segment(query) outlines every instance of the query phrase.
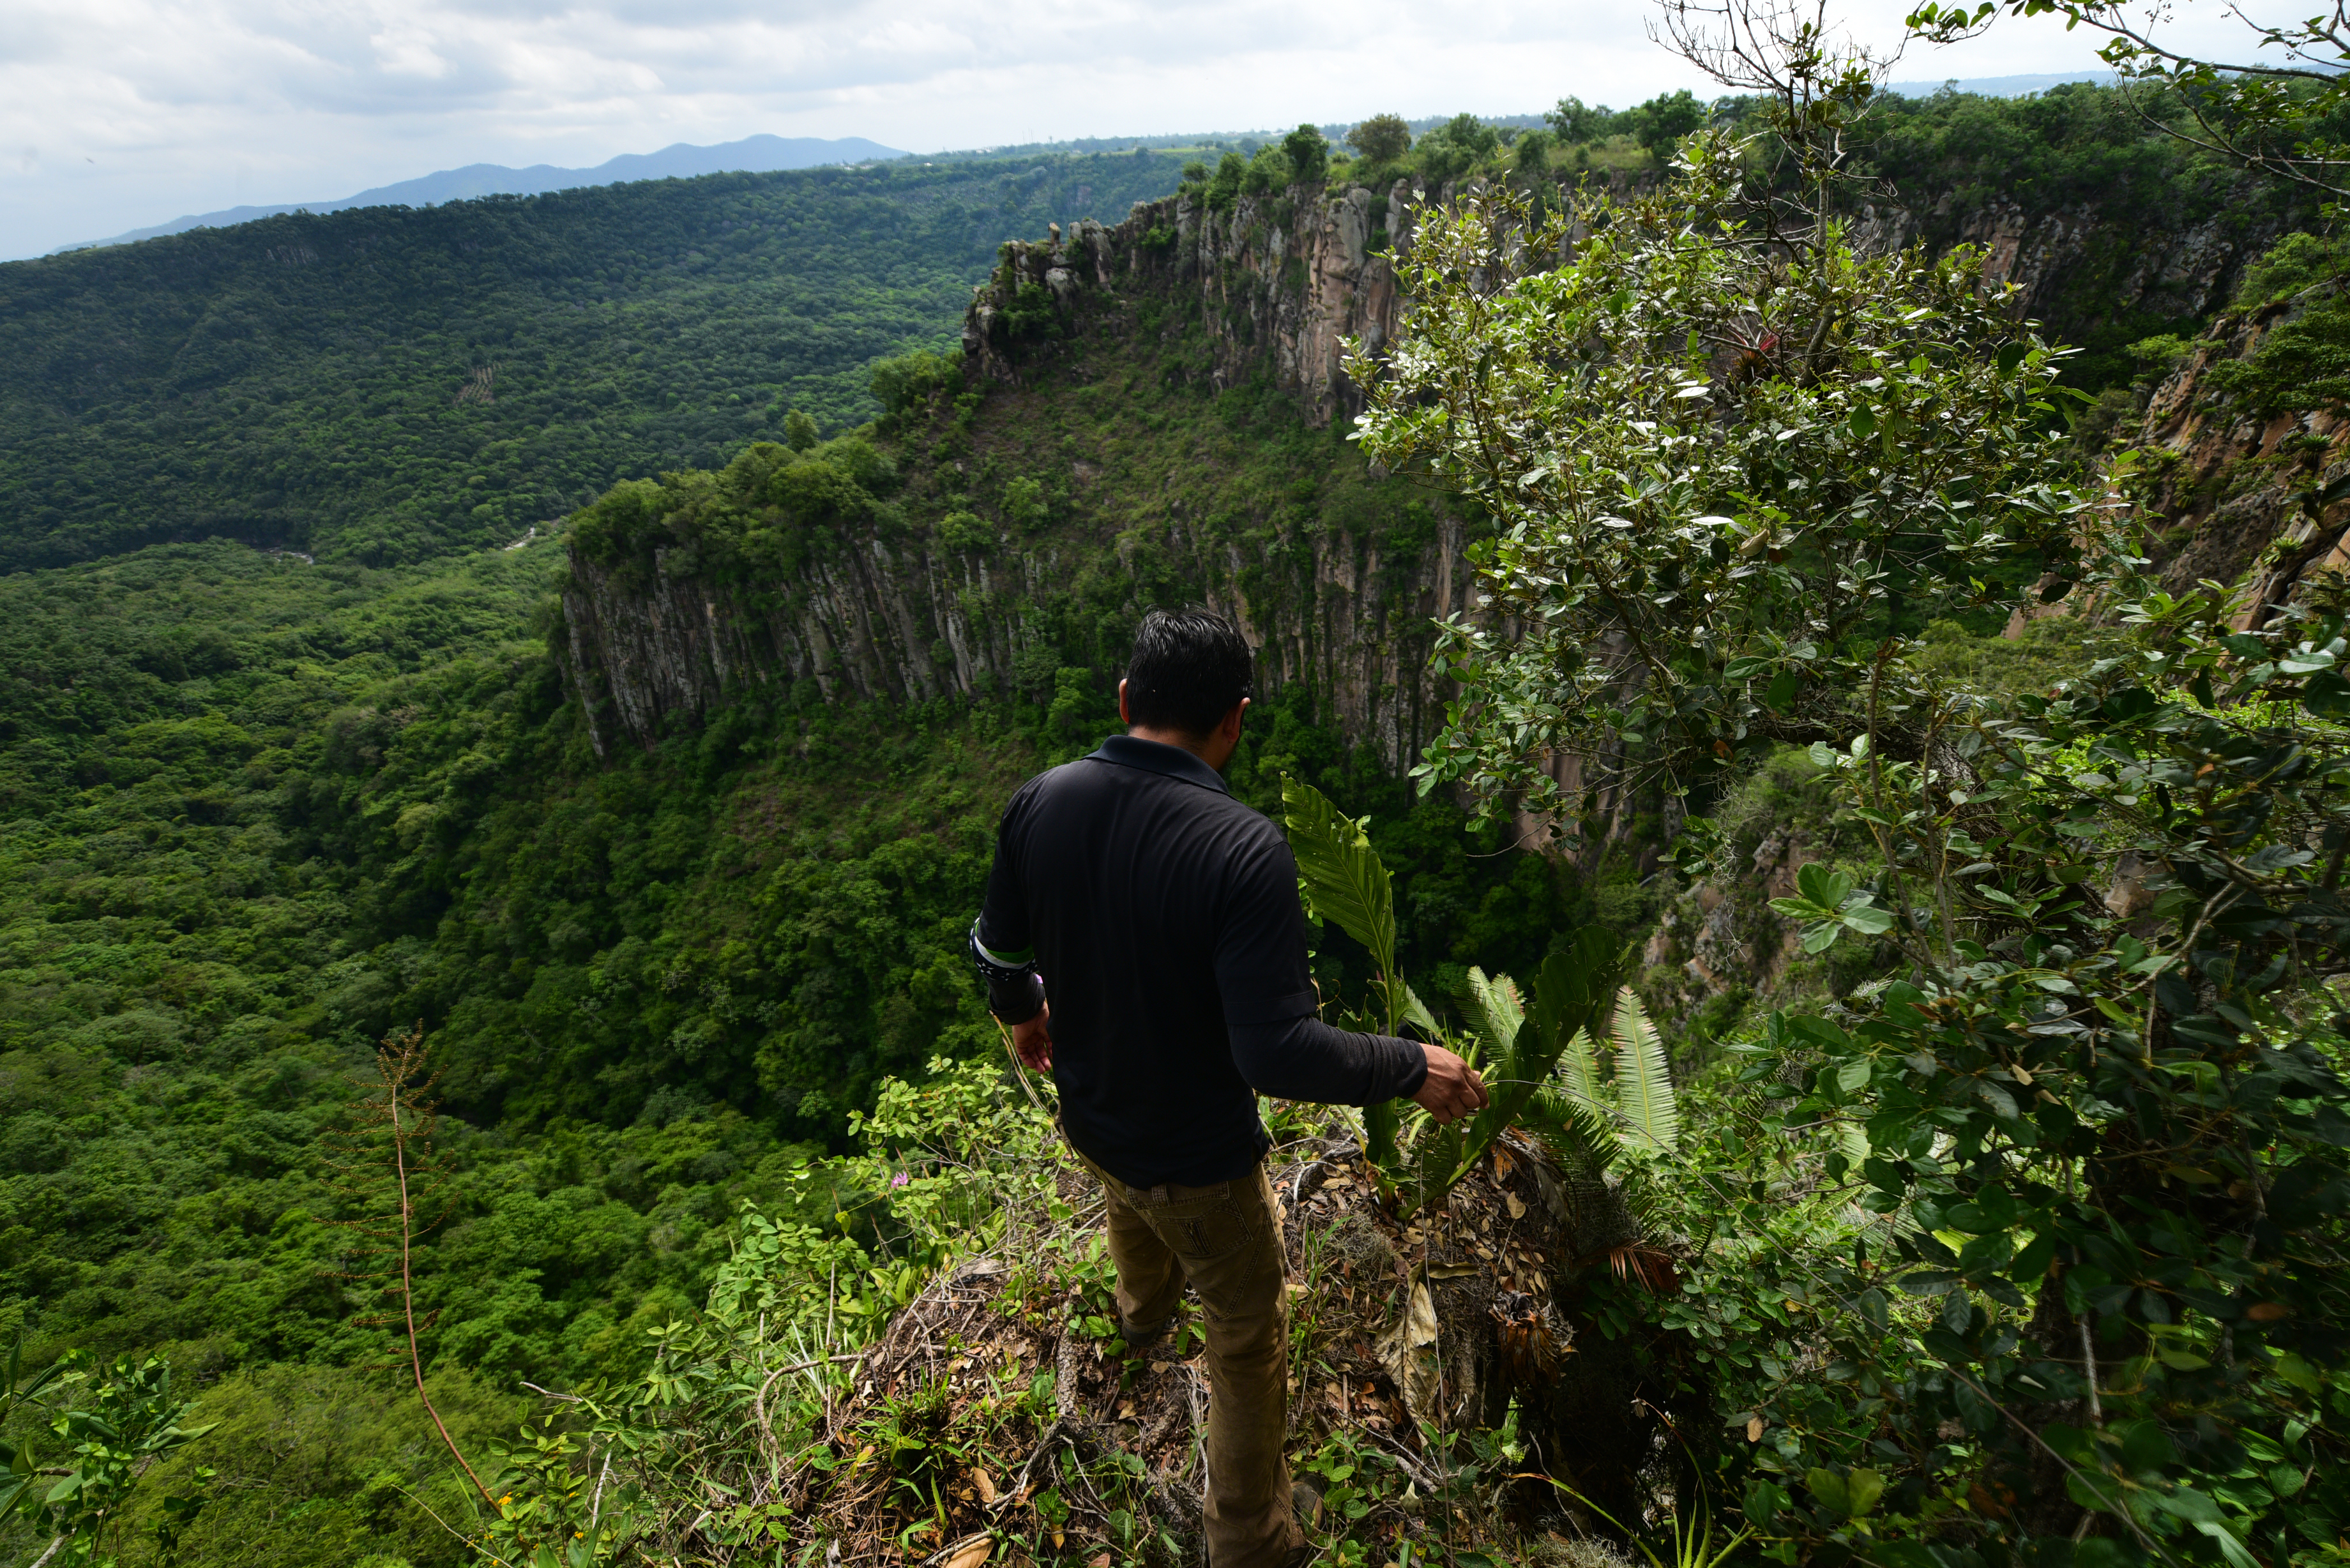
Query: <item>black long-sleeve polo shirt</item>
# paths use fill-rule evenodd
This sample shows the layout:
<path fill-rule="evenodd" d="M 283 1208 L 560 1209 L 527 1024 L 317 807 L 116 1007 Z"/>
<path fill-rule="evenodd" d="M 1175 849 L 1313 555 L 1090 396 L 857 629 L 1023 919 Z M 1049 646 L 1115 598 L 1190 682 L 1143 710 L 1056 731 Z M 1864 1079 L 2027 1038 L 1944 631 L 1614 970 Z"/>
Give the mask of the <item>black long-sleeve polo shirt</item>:
<path fill-rule="evenodd" d="M 1051 1008 L 1054 1068 L 1066 1136 L 1094 1163 L 1133 1186 L 1206 1185 L 1244 1175 L 1269 1147 L 1254 1096 L 1363 1106 L 1417 1092 L 1427 1072 L 1423 1050 L 1408 1040 L 1335 1030 L 1316 1016 L 1294 857 L 1278 828 L 1263 815 L 1232 798 L 1217 773 L 1189 751 L 1128 736 L 1112 736 L 1093 754 L 1030 779 L 1006 808 L 975 940 L 993 962 L 1013 971 L 1034 964 Z M 992 984 L 991 1005 L 1008 1023 L 1024 1021 L 1038 1010 L 1033 981 Z"/>

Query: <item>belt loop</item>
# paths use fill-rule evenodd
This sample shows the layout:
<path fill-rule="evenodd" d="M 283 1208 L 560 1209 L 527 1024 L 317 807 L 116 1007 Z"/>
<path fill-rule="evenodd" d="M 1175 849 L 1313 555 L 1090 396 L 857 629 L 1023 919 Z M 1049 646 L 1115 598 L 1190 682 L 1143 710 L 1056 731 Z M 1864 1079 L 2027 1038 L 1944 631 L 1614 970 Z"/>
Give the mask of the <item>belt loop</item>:
<path fill-rule="evenodd" d="M 1151 1188 L 1149 1196 L 1152 1201 L 1163 1205 L 1170 1201 L 1167 1184 L 1162 1182 Z"/>

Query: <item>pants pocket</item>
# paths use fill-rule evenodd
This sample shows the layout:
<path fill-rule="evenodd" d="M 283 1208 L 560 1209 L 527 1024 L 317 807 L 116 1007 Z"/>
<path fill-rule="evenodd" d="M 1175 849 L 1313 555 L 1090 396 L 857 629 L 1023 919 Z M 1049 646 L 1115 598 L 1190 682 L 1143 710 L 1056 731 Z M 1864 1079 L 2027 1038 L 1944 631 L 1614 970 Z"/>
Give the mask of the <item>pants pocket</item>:
<path fill-rule="evenodd" d="M 1196 1213 L 1170 1215 L 1157 1228 L 1173 1251 L 1188 1263 L 1211 1264 L 1235 1260 L 1257 1241 L 1247 1207 L 1226 1198 L 1201 1206 Z"/>

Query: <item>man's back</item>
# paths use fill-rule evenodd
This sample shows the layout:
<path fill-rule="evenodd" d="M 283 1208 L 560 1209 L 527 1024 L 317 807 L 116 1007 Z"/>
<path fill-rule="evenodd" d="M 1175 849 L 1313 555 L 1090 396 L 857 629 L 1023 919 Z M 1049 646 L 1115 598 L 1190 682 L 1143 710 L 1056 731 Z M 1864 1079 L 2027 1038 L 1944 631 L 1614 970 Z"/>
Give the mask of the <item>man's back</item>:
<path fill-rule="evenodd" d="M 1042 774 L 1022 788 L 1006 812 L 980 934 L 998 952 L 1032 949 L 1052 1007 L 1055 1071 L 1067 1135 L 1079 1149 L 1128 1183 L 1203 1185 L 1246 1172 L 1264 1148 L 1252 1090 L 1234 1060 L 1228 1029 L 1308 1016 L 1315 1009 L 1290 850 L 1271 821 L 1229 796 L 1214 770 L 1180 748 L 1118 735 L 1092 756 Z"/>

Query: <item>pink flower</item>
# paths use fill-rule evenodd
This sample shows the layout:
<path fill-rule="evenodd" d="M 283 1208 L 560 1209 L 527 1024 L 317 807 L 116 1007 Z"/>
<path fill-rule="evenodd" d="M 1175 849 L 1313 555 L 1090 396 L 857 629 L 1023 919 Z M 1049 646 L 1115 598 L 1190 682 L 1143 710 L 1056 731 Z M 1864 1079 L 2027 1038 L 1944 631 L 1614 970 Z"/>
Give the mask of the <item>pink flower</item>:
<path fill-rule="evenodd" d="M 893 1189 L 907 1185 L 910 1179 L 907 1173 L 899 1172 L 893 1177 L 890 1184 Z"/>

